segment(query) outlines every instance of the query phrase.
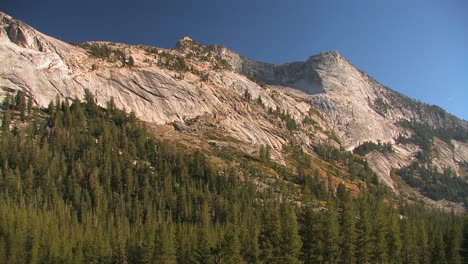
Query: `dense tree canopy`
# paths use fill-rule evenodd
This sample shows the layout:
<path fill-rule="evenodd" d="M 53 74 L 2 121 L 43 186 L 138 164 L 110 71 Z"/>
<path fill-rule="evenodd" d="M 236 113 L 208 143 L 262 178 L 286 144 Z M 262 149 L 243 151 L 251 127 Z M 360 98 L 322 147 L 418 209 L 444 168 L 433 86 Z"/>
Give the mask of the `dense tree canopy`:
<path fill-rule="evenodd" d="M 238 177 L 237 167 L 216 167 L 201 150 L 190 150 L 172 143 L 157 141 L 135 117 L 116 109 L 112 99 L 107 105 L 107 111 L 96 105 L 92 95 L 88 90 L 84 102 L 55 100 L 47 109 L 21 112 L 25 101 L 20 97 L 15 111 L 10 98 L 4 112 L 0 142 L 0 263 L 429 263 L 462 263 L 460 251 L 466 256 L 466 227 L 462 237 L 463 219 L 455 215 L 397 202 L 392 196 L 380 191 L 373 191 L 359 195 L 351 193 L 343 186 L 339 185 L 336 192 L 329 190 L 320 177 L 304 174 L 296 181 L 300 187 L 299 200 L 293 200 L 270 189 L 258 189 L 254 177 Z M 355 176 L 371 182 L 373 175 L 360 159 L 323 147 L 318 152 L 329 159 L 338 159 L 348 171 L 353 167 L 350 163 L 356 161 Z M 269 159 L 269 148 L 265 148 L 257 161 L 281 168 Z M 301 166 L 307 169 L 311 161 L 295 151 Z M 295 172 L 284 170 L 284 178 L 299 177 Z M 30 121 L 21 122 L 22 114 Z"/>

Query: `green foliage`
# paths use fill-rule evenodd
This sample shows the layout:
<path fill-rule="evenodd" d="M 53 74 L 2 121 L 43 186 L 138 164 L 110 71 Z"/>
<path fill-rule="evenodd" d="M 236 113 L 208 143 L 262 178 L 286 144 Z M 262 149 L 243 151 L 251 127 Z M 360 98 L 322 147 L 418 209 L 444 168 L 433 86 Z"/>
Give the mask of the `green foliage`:
<path fill-rule="evenodd" d="M 442 173 L 438 172 L 438 170 L 430 166 L 426 166 L 416 162 L 409 166 L 396 171 L 411 187 L 418 188 L 422 194 L 435 200 L 439 200 L 444 199 L 455 202 L 461 202 L 465 203 L 465 208 L 468 204 L 468 201 L 466 195 L 468 192 L 468 183 L 465 179 L 456 176 L 456 175 L 451 169 L 447 169 Z"/>
<path fill-rule="evenodd" d="M 274 110 L 271 108 L 268 109 L 268 113 L 274 115 L 274 116 L 279 118 L 284 122 L 285 122 L 286 127 L 289 131 L 293 131 L 299 128 L 298 124 L 297 124 L 295 119 L 293 118 L 289 112 L 286 112 L 278 107 Z"/>
<path fill-rule="evenodd" d="M 181 72 L 185 72 L 190 70 L 190 69 L 187 65 L 184 58 L 183 57 L 174 55 L 168 52 L 163 51 L 158 54 L 159 57 L 158 66 L 166 68 L 170 70 Z"/>
<path fill-rule="evenodd" d="M 259 95 L 256 101 L 258 105 L 262 106 L 263 108 L 265 106 L 262 99 L 261 95 Z"/>
<path fill-rule="evenodd" d="M 132 56 L 130 55 L 128 58 L 127 62 L 126 63 L 127 66 L 132 67 L 134 66 L 134 60 Z"/>
<path fill-rule="evenodd" d="M 463 232 L 462 236 L 461 253 L 461 257 L 464 262 L 462 263 L 466 263 L 468 260 L 468 214 L 465 214 L 463 222 Z"/>
<path fill-rule="evenodd" d="M 452 139 L 464 142 L 468 142 L 468 129 L 461 126 L 448 126 L 437 128 L 435 128 L 427 124 L 413 121 L 402 120 L 399 124 L 405 128 L 412 130 L 414 133 L 412 137 L 408 138 L 400 137 L 400 141 L 403 143 L 409 142 L 414 143 L 422 147 L 423 150 L 429 150 L 432 146 L 432 141 L 434 137 L 437 137 L 444 141 L 450 145 Z"/>
<path fill-rule="evenodd" d="M 346 151 L 341 150 L 327 145 L 315 145 L 314 148 L 315 152 L 325 161 L 333 163 L 349 172 L 350 180 L 360 179 L 365 182 L 368 187 L 370 192 L 377 194 L 378 193 L 388 193 L 391 191 L 383 185 L 380 185 L 376 174 L 372 170 L 368 164 L 365 160 Z"/>
<path fill-rule="evenodd" d="M 10 110 L 6 110 L 3 114 L 2 121 L 2 130 L 4 131 L 8 131 L 10 130 L 11 120 L 11 114 Z"/>
<path fill-rule="evenodd" d="M 386 153 L 392 153 L 393 151 L 392 145 L 390 142 L 381 144 L 380 140 L 376 145 L 374 142 L 370 141 L 366 141 L 357 147 L 353 150 L 353 153 L 362 156 L 364 156 L 369 153 L 375 150 L 385 154 Z"/>
<path fill-rule="evenodd" d="M 302 247 L 302 241 L 299 235 L 299 226 L 297 220 L 296 214 L 293 207 L 285 203 L 283 203 L 281 207 L 281 233 L 280 254 L 282 259 L 280 263 L 284 263 L 295 264 L 302 263 L 299 259 L 300 252 Z"/>
<path fill-rule="evenodd" d="M 88 50 L 89 54 L 90 55 L 97 58 L 110 60 L 111 61 L 121 61 L 123 66 L 130 66 L 130 67 L 134 65 L 134 61 L 132 55 L 127 58 L 124 51 L 120 49 L 114 49 L 105 43 L 101 44 L 97 43 L 93 43 L 89 44 L 87 43 L 85 44 L 81 44 L 80 46 Z M 92 63 L 91 68 L 93 70 L 97 69 L 97 65 L 93 64 Z"/>
<path fill-rule="evenodd" d="M 438 137 L 451 145 L 451 139 L 455 139 L 463 141 L 467 140 L 468 131 L 459 127 L 453 128 L 447 127 L 445 128 L 435 129 L 426 124 L 406 121 L 399 123 L 404 127 L 411 129 L 414 133 L 411 138 L 400 136 L 397 142 L 404 143 L 413 143 L 421 147 L 421 151 L 417 154 L 418 161 L 406 167 L 396 171 L 411 187 L 417 188 L 426 196 L 436 200 L 446 199 L 446 200 L 465 203 L 466 208 L 468 204 L 466 196 L 468 189 L 468 183 L 465 179 L 457 177 L 454 172 L 447 168 L 442 174 L 431 166 L 432 160 L 432 155 L 431 155 L 433 143 L 432 142 L 434 137 Z"/>
<path fill-rule="evenodd" d="M 99 58 L 109 58 L 112 52 L 112 50 L 108 45 L 104 44 L 92 43 L 84 46 L 89 49 L 89 54 L 92 56 Z"/>
<path fill-rule="evenodd" d="M 146 53 L 149 54 L 156 54 L 157 56 L 158 52 L 158 48 L 155 47 L 145 46 L 143 48 Z"/>
<path fill-rule="evenodd" d="M 10 93 L 7 93 L 3 99 L 2 103 L 2 107 L 5 109 L 12 109 L 14 105 L 14 101 L 12 100 L 15 100 L 11 97 Z"/>
<path fill-rule="evenodd" d="M 432 140 L 436 134 L 434 130 L 426 124 L 418 123 L 417 122 L 401 121 L 400 124 L 404 127 L 412 130 L 414 133 L 410 139 L 400 135 L 396 142 L 405 144 L 412 143 L 417 145 L 421 147 L 421 154 L 419 158 L 422 162 L 430 162 L 431 158 L 430 153 L 432 146 Z"/>
<path fill-rule="evenodd" d="M 308 116 L 307 116 L 303 119 L 302 123 L 305 124 L 309 124 L 314 125 L 314 127 L 318 128 L 320 127 L 317 121 L 312 118 Z"/>
<path fill-rule="evenodd" d="M 282 179 L 293 178 L 296 174 L 270 160 L 238 155 L 230 158 L 240 164 L 235 167 L 217 168 L 201 150 L 194 151 L 155 139 L 135 117 L 116 108 L 112 98 L 108 103 L 106 110 L 98 106 L 90 91 L 85 91 L 85 102 L 75 100 L 70 104 L 57 98 L 47 110 L 43 109 L 18 131 L 3 130 L 0 137 L 0 263 L 303 263 L 387 263 L 412 260 L 427 264 L 432 261 L 460 263 L 462 219 L 458 216 L 415 206 L 395 205 L 387 195 L 387 204 L 378 192 L 356 197 L 340 185 L 335 196 L 326 192 L 323 181 L 316 173 L 304 173 L 298 196 L 303 202 L 293 201 L 283 189 L 257 189 L 258 181 L 250 180 L 262 174 L 245 160 L 272 170 Z M 338 150 L 322 147 L 317 149 L 319 154 L 345 168 L 354 163 L 359 175 L 366 172 L 365 163 L 351 155 Z M 292 147 L 291 154 L 298 159 L 298 164 L 310 171 L 305 153 Z M 238 177 L 239 170 L 245 173 L 242 178 Z"/>
<path fill-rule="evenodd" d="M 19 89 L 15 97 L 15 102 L 14 109 L 18 110 L 20 111 L 20 115 L 21 121 L 23 121 L 25 120 L 26 108 L 26 96 L 24 92 L 20 90 Z"/>
<path fill-rule="evenodd" d="M 373 104 L 372 106 L 374 110 L 378 113 L 383 116 L 387 113 L 391 106 L 384 101 L 381 97 L 379 97 L 375 99 Z"/>
<path fill-rule="evenodd" d="M 324 230 L 324 242 L 323 240 L 324 247 L 322 255 L 324 260 L 328 263 L 339 263 L 340 251 L 339 243 L 340 241 L 339 232 L 339 228 L 338 216 L 336 208 L 332 201 L 330 199 L 329 205 L 325 214 L 322 230 Z"/>
<path fill-rule="evenodd" d="M 266 145 L 266 146 L 262 144 L 260 147 L 259 154 L 259 159 L 263 162 L 268 163 L 266 162 L 270 162 L 271 158 L 271 147 L 270 145 Z"/>

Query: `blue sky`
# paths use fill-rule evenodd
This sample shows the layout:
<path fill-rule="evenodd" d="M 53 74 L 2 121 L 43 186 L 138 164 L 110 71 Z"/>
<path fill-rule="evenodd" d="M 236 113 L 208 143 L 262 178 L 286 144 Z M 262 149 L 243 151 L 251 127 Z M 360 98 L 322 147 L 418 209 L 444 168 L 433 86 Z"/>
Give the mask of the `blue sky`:
<path fill-rule="evenodd" d="M 106 40 L 134 44 L 144 44 L 172 48 L 177 40 L 187 35 L 204 44 L 221 44 L 251 58 L 267 62 L 278 63 L 306 60 L 310 56 L 326 50 L 337 50 L 355 65 L 385 85 L 423 102 L 435 104 L 468 121 L 468 0 L 394 0 L 390 1 L 360 0 L 338 0 L 322 1 L 300 0 L 293 1 L 275 0 L 264 1 L 244 0 L 231 1 L 215 0 L 200 1 L 186 0 L 159 1 L 139 0 L 83 0 L 79 1 L 57 0 L 5 0 L 0 3 L 0 10 L 26 22 L 45 33 L 66 41 Z"/>

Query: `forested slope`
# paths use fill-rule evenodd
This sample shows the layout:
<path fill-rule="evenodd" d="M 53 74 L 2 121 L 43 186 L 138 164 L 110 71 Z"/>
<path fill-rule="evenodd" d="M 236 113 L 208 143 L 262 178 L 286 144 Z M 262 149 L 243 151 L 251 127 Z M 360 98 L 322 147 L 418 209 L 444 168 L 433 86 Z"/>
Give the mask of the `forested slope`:
<path fill-rule="evenodd" d="M 115 108 L 111 98 L 106 109 L 99 108 L 89 90 L 83 103 L 76 99 L 72 104 L 58 99 L 46 109 L 33 109 L 23 93 L 5 101 L 0 142 L 0 263 L 462 263 L 461 254 L 463 220 L 460 216 L 402 202 L 369 180 L 359 193 L 351 193 L 342 183 L 336 188 L 321 178 L 279 166 L 270 160 L 265 153 L 259 158 L 246 155 L 251 161 L 269 168 L 275 168 L 280 177 L 289 178 L 291 182 L 277 188 L 261 187 L 257 179 L 266 175 L 235 165 L 215 165 L 202 149 L 194 150 L 169 142 L 158 141 L 132 113 L 128 115 Z M 349 160 L 348 155 L 341 156 L 324 147 L 319 152 L 329 160 L 339 158 Z M 344 169 L 351 170 L 353 166 L 349 165 Z"/>

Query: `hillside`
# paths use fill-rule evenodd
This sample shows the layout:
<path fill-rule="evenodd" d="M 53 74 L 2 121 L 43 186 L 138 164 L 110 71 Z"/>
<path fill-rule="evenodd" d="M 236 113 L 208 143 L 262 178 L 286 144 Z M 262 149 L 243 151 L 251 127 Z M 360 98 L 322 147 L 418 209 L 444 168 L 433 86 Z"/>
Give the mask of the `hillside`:
<path fill-rule="evenodd" d="M 295 159 L 291 159 L 290 146 L 295 146 L 311 158 L 313 167 L 320 171 L 320 176 L 325 179 L 331 174 L 336 186 L 340 182 L 346 183 L 350 189 L 358 190 L 364 176 L 353 171 L 332 173 L 322 165 L 332 159 L 323 155 L 323 146 L 350 151 L 364 144 L 391 144 L 391 151 L 385 152 L 376 148 L 355 157 L 349 153 L 343 155 L 352 157 L 352 161 L 363 158 L 379 179 L 397 193 L 404 192 L 402 196 L 436 205 L 450 205 L 443 200 L 463 204 L 465 195 L 468 155 L 467 132 L 468 124 L 437 107 L 419 103 L 382 85 L 355 67 L 337 52 L 326 52 L 310 57 L 307 61 L 276 65 L 254 61 L 220 46 L 204 46 L 187 37 L 178 42 L 175 49 L 165 49 L 140 45 L 134 46 L 120 43 L 94 42 L 72 45 L 42 34 L 27 24 L 1 13 L 0 54 L 3 58 L 0 70 L 1 96 L 13 98 L 20 91 L 32 99 L 34 107 L 44 107 L 57 98 L 61 100 L 84 99 L 85 89 L 90 91 L 99 106 L 105 107 L 112 97 L 117 108 L 132 112 L 152 128 L 156 136 L 196 149 L 203 149 L 210 153 L 226 149 L 234 149 L 252 156 L 258 156 L 261 148 L 269 147 L 273 161 L 295 172 L 300 170 Z M 415 181 L 409 179 L 404 172 L 413 167 Z M 335 161 L 350 168 L 349 157 Z M 221 164 L 226 162 L 221 158 L 216 159 Z"/>
<path fill-rule="evenodd" d="M 145 124 L 134 116 L 117 109 L 111 99 L 105 109 L 99 107 L 90 91 L 85 90 L 85 102 L 74 98 L 73 102 L 56 100 L 46 109 L 31 107 L 32 102 L 21 94 L 11 103 L 2 105 L 5 109 L 0 134 L 0 256 L 1 263 L 317 263 L 326 262 L 367 263 L 371 262 L 390 263 L 462 263 L 460 251 L 464 224 L 462 217 L 397 199 L 385 186 L 379 185 L 377 178 L 363 160 L 353 159 L 351 154 L 324 145 L 316 149 L 323 159 L 313 161 L 321 164 L 320 169 L 327 169 L 328 179 L 323 181 L 320 171 L 313 168 L 312 159 L 297 146 L 288 146 L 290 156 L 299 168 L 296 172 L 271 160 L 268 147 L 261 149 L 259 156 L 251 156 L 236 149 L 225 148 L 208 154 L 206 150 L 195 150 L 174 142 L 158 140 Z M 357 190 L 349 189 L 350 185 L 334 182 L 339 177 L 352 177 L 354 171 L 364 179 Z M 217 163 L 213 156 L 223 160 L 224 164 Z"/>
<path fill-rule="evenodd" d="M 187 37 L 179 41 L 174 49 L 106 42 L 66 43 L 46 35 L 4 13 L 0 13 L 0 95 L 3 99 L 0 105 L 2 122 L 0 132 L 0 263 L 455 263 L 466 261 L 468 218 L 463 215 L 467 204 L 468 124 L 437 107 L 419 103 L 382 85 L 355 67 L 337 52 L 326 52 L 310 57 L 307 61 L 276 65 L 251 60 L 221 46 L 205 46 Z"/>

